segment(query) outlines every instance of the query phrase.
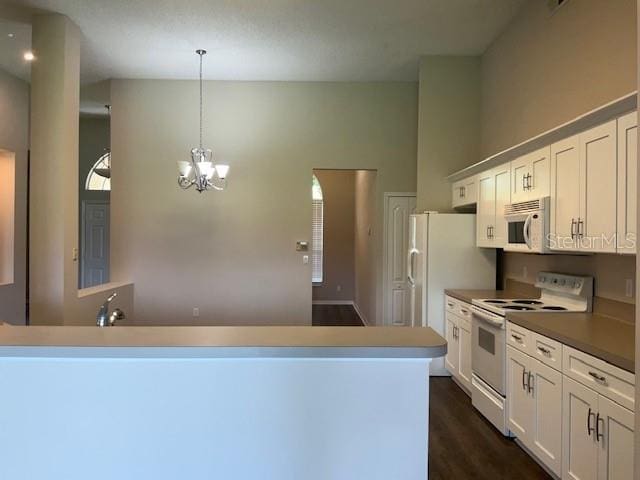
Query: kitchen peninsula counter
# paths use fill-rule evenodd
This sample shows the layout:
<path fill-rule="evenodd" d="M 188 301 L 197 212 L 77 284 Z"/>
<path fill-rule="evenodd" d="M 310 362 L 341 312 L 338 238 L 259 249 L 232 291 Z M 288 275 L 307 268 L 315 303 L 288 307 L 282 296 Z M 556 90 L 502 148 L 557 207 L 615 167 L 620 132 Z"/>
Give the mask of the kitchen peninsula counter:
<path fill-rule="evenodd" d="M 378 327 L 111 327 L 33 326 L 29 327 L 2 325 L 0 329 L 0 375 L 3 393 L 0 397 L 1 452 L 0 478 L 19 480 L 46 478 L 50 480 L 109 480 L 115 478 L 151 478 L 158 480 L 220 478 L 297 480 L 428 479 L 429 371 L 432 358 L 446 355 L 446 341 L 430 328 Z M 34 462 L 32 452 L 47 452 Z"/>

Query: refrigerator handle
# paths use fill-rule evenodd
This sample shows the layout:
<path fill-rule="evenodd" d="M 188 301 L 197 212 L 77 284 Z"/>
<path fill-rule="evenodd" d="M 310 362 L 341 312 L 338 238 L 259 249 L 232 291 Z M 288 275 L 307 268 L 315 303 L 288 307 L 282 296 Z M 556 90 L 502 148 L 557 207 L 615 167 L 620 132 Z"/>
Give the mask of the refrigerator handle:
<path fill-rule="evenodd" d="M 417 252 L 417 250 L 415 249 L 411 249 L 408 254 L 407 265 L 407 278 L 410 285 L 413 286 L 415 285 L 414 270 L 413 268 L 414 264 L 413 260 L 414 256 Z"/>

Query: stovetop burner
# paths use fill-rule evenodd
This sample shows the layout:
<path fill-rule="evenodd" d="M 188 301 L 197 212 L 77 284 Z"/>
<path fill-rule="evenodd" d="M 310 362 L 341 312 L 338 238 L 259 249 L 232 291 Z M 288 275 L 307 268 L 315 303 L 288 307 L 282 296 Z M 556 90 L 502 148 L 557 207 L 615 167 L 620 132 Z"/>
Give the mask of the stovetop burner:
<path fill-rule="evenodd" d="M 527 300 L 513 300 L 513 303 L 517 304 L 532 305 L 541 305 L 544 303 L 538 300 L 531 300 L 525 299 Z"/>
<path fill-rule="evenodd" d="M 534 308 L 529 306 L 521 305 L 507 305 L 501 308 L 503 308 L 509 310 L 527 311 L 531 311 L 536 309 Z"/>

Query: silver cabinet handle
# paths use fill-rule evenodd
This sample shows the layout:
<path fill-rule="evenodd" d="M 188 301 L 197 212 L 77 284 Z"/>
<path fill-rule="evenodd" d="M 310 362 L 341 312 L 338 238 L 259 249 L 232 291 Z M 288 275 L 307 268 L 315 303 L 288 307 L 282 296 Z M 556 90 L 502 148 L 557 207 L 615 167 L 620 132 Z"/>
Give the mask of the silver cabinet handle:
<path fill-rule="evenodd" d="M 447 302 L 448 307 L 453 308 L 454 306 L 454 304 L 449 302 Z"/>
<path fill-rule="evenodd" d="M 526 188 L 526 175 L 523 175 L 522 180 L 522 186 L 523 190 L 526 190 L 527 186 Z"/>
<path fill-rule="evenodd" d="M 575 228 L 577 223 L 575 219 L 572 218 L 571 225 L 571 238 L 574 239 L 575 239 L 576 234 L 575 232 Z"/>
<path fill-rule="evenodd" d="M 604 437 L 604 433 L 600 431 L 600 421 L 602 421 L 603 425 L 602 431 L 603 429 L 604 431 L 604 418 L 600 416 L 599 411 L 596 416 L 596 425 L 595 429 L 596 437 L 596 441 L 600 442 L 600 440 Z"/>
<path fill-rule="evenodd" d="M 530 372 L 529 371 L 529 376 L 527 384 L 528 388 L 528 393 L 533 393 L 534 391 L 534 384 L 535 376 Z"/>
<path fill-rule="evenodd" d="M 584 220 L 580 218 L 578 218 L 577 225 L 577 236 L 579 239 L 584 237 Z"/>
<path fill-rule="evenodd" d="M 539 346 L 537 348 L 541 353 L 547 357 L 551 357 L 551 352 L 549 349 Z"/>
<path fill-rule="evenodd" d="M 526 391 L 528 387 L 527 384 L 528 374 L 527 370 L 523 368 L 522 377 L 522 389 Z"/>
<path fill-rule="evenodd" d="M 461 312 L 466 315 L 470 312 L 466 309 L 461 308 Z"/>
<path fill-rule="evenodd" d="M 598 373 L 591 371 L 589 371 L 588 374 L 597 382 L 603 385 L 607 385 L 607 382 L 606 377 L 603 376 L 598 374 Z"/>
<path fill-rule="evenodd" d="M 517 343 L 522 344 L 523 344 L 523 340 L 521 336 L 517 335 L 512 333 L 511 336 Z"/>
<path fill-rule="evenodd" d="M 462 198 L 465 198 L 466 196 L 466 187 L 462 186 L 464 187 L 460 187 L 462 188 Z"/>
<path fill-rule="evenodd" d="M 589 406 L 587 418 L 587 430 L 588 436 L 592 436 L 591 435 L 595 430 L 595 428 L 591 426 L 591 419 L 595 414 Z"/>

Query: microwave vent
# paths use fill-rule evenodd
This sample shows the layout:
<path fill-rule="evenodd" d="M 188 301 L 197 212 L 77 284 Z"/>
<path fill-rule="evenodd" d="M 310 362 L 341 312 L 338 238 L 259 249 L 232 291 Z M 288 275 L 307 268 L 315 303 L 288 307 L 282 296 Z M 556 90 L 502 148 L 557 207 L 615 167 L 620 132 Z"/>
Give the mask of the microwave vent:
<path fill-rule="evenodd" d="M 530 211 L 535 210 L 539 210 L 543 209 L 543 203 L 541 198 L 534 200 L 506 205 L 505 208 L 505 214 L 507 215 Z"/>

